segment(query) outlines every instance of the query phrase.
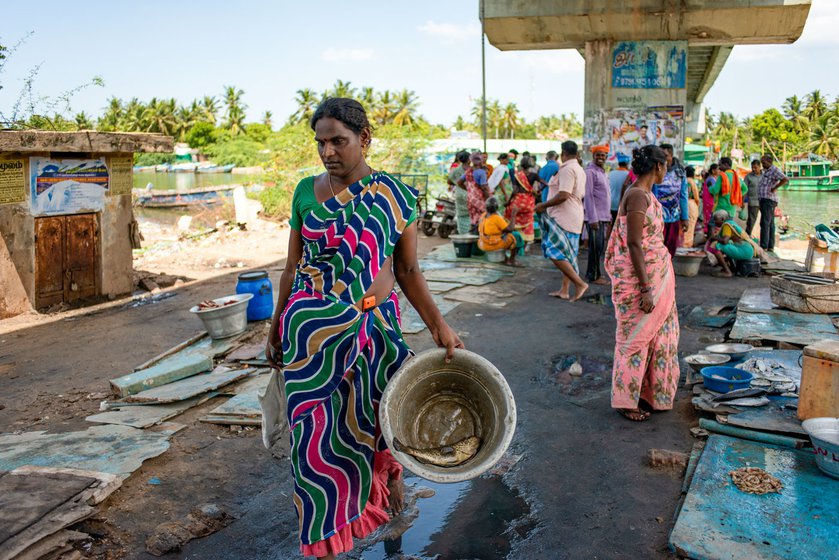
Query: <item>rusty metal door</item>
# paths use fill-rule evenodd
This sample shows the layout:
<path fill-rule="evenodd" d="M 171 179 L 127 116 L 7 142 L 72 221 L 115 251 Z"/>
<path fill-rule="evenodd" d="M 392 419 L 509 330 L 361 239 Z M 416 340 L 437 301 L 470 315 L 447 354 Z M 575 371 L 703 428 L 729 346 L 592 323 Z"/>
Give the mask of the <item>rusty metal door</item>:
<path fill-rule="evenodd" d="M 69 303 L 98 294 L 98 223 L 96 214 L 79 214 L 63 216 L 39 218 L 35 219 L 36 243 L 36 308 L 42 308 L 64 302 Z"/>
<path fill-rule="evenodd" d="M 64 258 L 64 301 L 69 303 L 81 299 L 97 295 L 97 255 L 98 251 L 97 220 L 95 214 L 66 215 Z"/>
<path fill-rule="evenodd" d="M 55 217 L 35 218 L 36 253 L 35 282 L 36 292 L 35 307 L 40 308 L 53 305 L 64 301 L 64 237 L 65 221 L 63 216 Z"/>

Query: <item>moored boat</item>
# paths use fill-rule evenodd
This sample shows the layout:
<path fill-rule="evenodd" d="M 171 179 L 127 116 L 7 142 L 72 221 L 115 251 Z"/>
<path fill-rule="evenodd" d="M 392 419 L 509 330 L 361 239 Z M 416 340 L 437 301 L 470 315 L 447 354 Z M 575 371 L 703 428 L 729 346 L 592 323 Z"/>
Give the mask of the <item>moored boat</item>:
<path fill-rule="evenodd" d="M 823 192 L 839 191 L 839 171 L 831 170 L 833 162 L 823 157 L 810 153 L 795 156 L 784 164 L 784 172 L 790 181 L 783 189 L 790 191 L 800 191 Z"/>
<path fill-rule="evenodd" d="M 235 165 L 229 164 L 231 165 L 218 166 L 220 165 L 199 165 L 194 172 L 203 174 L 226 173 L 230 173 Z"/>
<path fill-rule="evenodd" d="M 233 190 L 241 185 L 223 185 L 219 186 L 179 191 L 175 190 L 155 190 L 148 188 L 142 190 L 134 189 L 134 203 L 138 206 L 148 208 L 173 208 L 215 204 L 232 195 Z"/>
<path fill-rule="evenodd" d="M 178 173 L 195 173 L 197 165 L 193 163 L 178 163 L 180 164 L 175 164 L 171 166 L 171 172 Z"/>

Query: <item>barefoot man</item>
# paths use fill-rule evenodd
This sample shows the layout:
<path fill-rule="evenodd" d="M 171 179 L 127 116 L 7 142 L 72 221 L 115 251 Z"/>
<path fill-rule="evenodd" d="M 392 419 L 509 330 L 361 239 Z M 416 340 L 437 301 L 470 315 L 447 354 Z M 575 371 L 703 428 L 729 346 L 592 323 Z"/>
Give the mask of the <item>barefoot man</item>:
<path fill-rule="evenodd" d="M 586 177 L 585 172 L 577 160 L 578 146 L 574 141 L 565 141 L 561 146 L 560 164 L 559 172 L 551 178 L 546 202 L 536 205 L 536 212 L 542 214 L 542 248 L 545 256 L 563 273 L 562 288 L 549 295 L 573 301 L 580 299 L 589 287 L 579 276 L 577 257 L 584 218 L 583 200 L 586 192 Z M 575 289 L 574 298 L 570 294 L 570 287 L 573 282 Z"/>
<path fill-rule="evenodd" d="M 608 178 L 605 169 L 605 165 L 609 150 L 609 145 L 598 145 L 591 148 L 594 160 L 585 168 L 586 184 L 586 195 L 584 201 L 585 224 L 588 232 L 589 248 L 586 278 L 591 283 L 602 285 L 608 284 L 608 280 L 603 275 L 601 271 L 601 262 L 605 253 L 606 243 L 606 232 L 611 221 L 611 191 Z"/>

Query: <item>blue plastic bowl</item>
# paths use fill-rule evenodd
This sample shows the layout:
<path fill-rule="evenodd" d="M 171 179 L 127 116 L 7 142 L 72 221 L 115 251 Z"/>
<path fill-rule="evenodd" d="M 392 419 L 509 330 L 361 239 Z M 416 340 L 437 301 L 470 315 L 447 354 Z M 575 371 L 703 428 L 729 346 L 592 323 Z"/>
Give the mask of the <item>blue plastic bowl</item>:
<path fill-rule="evenodd" d="M 709 366 L 701 369 L 701 374 L 703 378 L 703 384 L 706 389 L 720 393 L 726 393 L 738 389 L 748 388 L 754 376 L 748 372 L 733 367 L 721 366 Z"/>

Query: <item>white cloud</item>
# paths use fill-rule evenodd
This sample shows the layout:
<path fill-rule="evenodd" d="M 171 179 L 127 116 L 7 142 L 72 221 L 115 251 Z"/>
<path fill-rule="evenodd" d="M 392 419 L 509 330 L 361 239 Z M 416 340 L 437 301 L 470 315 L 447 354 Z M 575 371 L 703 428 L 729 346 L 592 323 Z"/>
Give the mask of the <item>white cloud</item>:
<path fill-rule="evenodd" d="M 542 73 L 562 75 L 572 73 L 584 73 L 585 67 L 584 59 L 577 51 L 570 49 L 557 50 L 517 51 L 498 52 L 500 56 L 508 60 L 511 58 L 515 60 L 517 64 L 524 64 L 533 71 Z"/>
<path fill-rule="evenodd" d="M 474 22 L 464 23 L 459 24 L 453 23 L 437 22 L 429 20 L 417 27 L 418 31 L 449 41 L 460 41 L 469 39 L 473 39 L 480 36 L 480 25 Z"/>
<path fill-rule="evenodd" d="M 836 32 L 839 27 L 839 11 L 836 10 L 836 6 L 834 0 L 813 0 L 803 32 L 797 43 L 803 46 L 839 46 L 839 34 Z"/>
<path fill-rule="evenodd" d="M 371 49 L 334 48 L 325 49 L 321 54 L 322 61 L 331 62 L 342 62 L 347 61 L 354 62 L 372 60 L 375 56 L 375 51 Z"/>

